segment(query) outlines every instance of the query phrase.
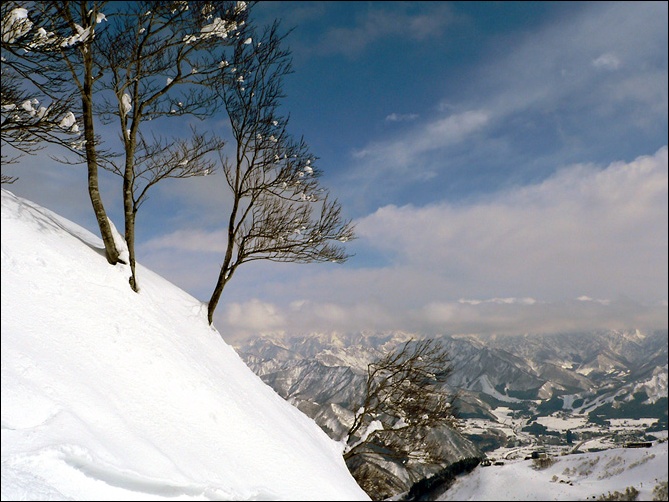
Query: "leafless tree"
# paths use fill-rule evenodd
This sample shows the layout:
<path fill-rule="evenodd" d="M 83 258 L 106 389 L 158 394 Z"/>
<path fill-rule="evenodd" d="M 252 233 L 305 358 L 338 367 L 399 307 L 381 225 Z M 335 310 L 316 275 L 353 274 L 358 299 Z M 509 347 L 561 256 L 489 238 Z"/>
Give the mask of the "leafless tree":
<path fill-rule="evenodd" d="M 224 288 L 241 264 L 257 260 L 304 263 L 317 262 L 344 262 L 348 257 L 341 244 L 354 238 L 353 225 L 342 217 L 341 207 L 319 183 L 320 171 L 315 164 L 317 158 L 311 154 L 305 141 L 292 138 L 287 131 L 288 118 L 278 114 L 278 106 L 283 95 L 282 86 L 283 77 L 291 72 L 290 52 L 280 46 L 283 38 L 276 23 L 257 34 L 249 28 L 236 42 L 233 58 L 223 64 L 220 91 L 229 118 L 235 145 L 229 158 L 220 153 L 224 176 L 232 194 L 227 229 L 227 246 L 216 285 L 208 304 L 208 319 L 210 324 Z"/>
<path fill-rule="evenodd" d="M 2 165 L 15 164 L 25 154 L 32 154 L 44 147 L 46 142 L 67 145 L 79 136 L 74 115 L 70 115 L 73 105 L 73 100 L 70 94 L 62 92 L 66 82 L 62 75 L 49 79 L 47 61 L 43 52 L 45 44 L 50 44 L 45 32 L 39 31 L 39 19 L 31 19 L 28 15 L 28 10 L 20 6 L 18 2 L 8 1 L 0 5 L 1 40 L 2 64 L 0 68 L 0 134 L 2 145 Z M 12 183 L 17 177 L 2 175 L 2 183 Z"/>
<path fill-rule="evenodd" d="M 209 303 L 208 318 L 210 323 L 224 287 L 242 263 L 261 259 L 289 262 L 341 262 L 349 258 L 340 244 L 354 238 L 352 224 L 342 218 L 340 205 L 318 182 L 321 172 L 303 139 L 296 140 L 287 133 L 288 118 L 277 114 L 283 77 L 291 71 L 289 52 L 283 49 L 277 23 L 258 35 L 247 22 L 251 2 L 214 2 L 154 1 L 119 3 L 83 0 L 31 2 L 29 16 L 13 16 L 27 21 L 15 25 L 21 37 L 32 31 L 24 52 L 14 51 L 11 72 L 3 75 L 3 91 L 22 89 L 21 84 L 12 86 L 16 74 L 58 98 L 45 112 L 70 109 L 57 125 L 75 134 L 81 121 L 84 138 L 60 142 L 88 166 L 88 189 L 110 264 L 121 260 L 98 188 L 99 165 L 122 176 L 125 232 L 131 270 L 130 286 L 136 291 L 134 239 L 136 215 L 149 189 L 162 179 L 207 175 L 216 168 L 208 154 L 216 150 L 227 182 L 232 191 L 232 204 L 228 222 L 228 244 L 219 276 Z M 167 138 L 154 132 L 168 119 L 186 116 L 205 118 L 222 109 L 228 114 L 235 143 L 231 157 L 223 155 L 223 142 L 214 135 L 200 134 L 193 129 L 190 137 Z M 96 130 L 97 121 L 118 123 L 121 150 L 104 149 Z M 32 113 L 27 103 L 23 110 Z"/>
<path fill-rule="evenodd" d="M 452 371 L 447 352 L 438 339 L 424 339 L 419 341 L 410 340 L 394 351 L 368 365 L 366 382 L 362 400 L 354 415 L 353 422 L 345 437 L 346 447 L 343 458 L 348 461 L 358 455 L 380 455 L 405 462 L 415 458 L 425 463 L 437 463 L 441 460 L 435 457 L 439 450 L 429 439 L 429 432 L 437 427 L 456 427 L 455 395 L 448 392 L 443 386 Z"/>
<path fill-rule="evenodd" d="M 220 98 L 213 88 L 214 77 L 218 77 L 226 49 L 241 35 L 240 29 L 246 24 L 248 9 L 244 2 L 179 2 L 145 1 L 129 3 L 115 16 L 113 25 L 104 33 L 99 42 L 104 49 L 99 55 L 110 77 L 101 83 L 110 92 L 101 109 L 102 117 L 109 121 L 114 117 L 120 129 L 119 137 L 123 146 L 120 163 L 112 158 L 104 160 L 105 167 L 122 176 L 126 242 L 128 247 L 131 272 L 130 285 L 137 292 L 138 286 L 135 269 L 135 222 L 138 209 L 146 197 L 148 189 L 160 181 L 169 178 L 186 178 L 214 173 L 215 163 L 207 157 L 208 153 L 223 148 L 223 142 L 215 137 L 199 134 L 193 128 L 191 139 L 169 138 L 145 132 L 148 127 L 156 128 L 166 120 L 188 115 L 199 118 L 209 117 L 220 108 Z"/>
<path fill-rule="evenodd" d="M 45 142 L 59 143 L 78 136 L 71 128 L 63 126 L 68 122 L 63 120 L 70 110 L 67 103 L 61 102 L 55 102 L 37 93 L 34 89 L 30 89 L 24 84 L 25 79 L 20 78 L 10 65 L 3 65 L 0 71 L 1 77 L 0 108 L 1 112 L 0 127 L 3 148 L 2 159 L 3 164 L 15 164 L 23 154 L 31 154 L 44 147 Z M 15 155 L 6 155 L 7 151 L 12 151 Z M 51 104 L 43 105 L 48 100 Z M 35 96 L 40 95 L 41 100 Z"/>
<path fill-rule="evenodd" d="M 19 78 L 18 89 L 38 90 L 52 98 L 52 103 L 46 109 L 45 117 L 53 116 L 59 128 L 75 134 L 79 131 L 79 124 L 83 124 L 83 138 L 61 139 L 59 129 L 46 129 L 42 127 L 31 130 L 31 136 L 19 137 L 40 140 L 54 140 L 65 147 L 87 165 L 88 191 L 104 245 L 106 257 L 111 265 L 120 261 L 110 224 L 102 200 L 99 188 L 98 169 L 100 150 L 100 140 L 94 129 L 94 86 L 103 74 L 97 66 L 96 58 L 98 29 L 104 26 L 105 18 L 103 12 L 107 2 L 82 1 L 54 1 L 32 2 L 23 6 L 16 2 L 2 19 L 19 19 L 13 23 L 20 36 L 4 36 L 5 31 L 3 26 L 3 66 L 8 65 L 8 79 Z M 42 108 L 34 108 L 37 118 L 42 114 Z"/>
<path fill-rule="evenodd" d="M 13 76 L 20 75 L 19 85 L 11 88 L 22 89 L 26 82 L 55 96 L 66 97 L 47 108 L 48 112 L 67 110 L 67 120 L 57 123 L 77 130 L 79 120 L 83 122 L 83 139 L 62 142 L 78 160 L 59 159 L 68 163 L 84 162 L 88 167 L 88 189 L 103 239 L 108 262 L 117 264 L 119 256 L 98 188 L 98 167 L 102 166 L 122 176 L 125 232 L 131 270 L 130 286 L 137 291 L 134 242 L 136 214 L 149 189 L 160 180 L 205 175 L 214 171 L 214 163 L 206 157 L 208 152 L 222 148 L 222 142 L 213 136 L 193 132 L 190 138 L 167 138 L 147 130 L 147 122 L 161 128 L 161 120 L 189 115 L 201 118 L 209 117 L 220 108 L 221 100 L 212 85 L 213 77 L 218 77 L 226 49 L 240 34 L 238 28 L 245 24 L 249 4 L 245 2 L 216 2 L 152 1 L 118 3 L 99 1 L 65 1 L 38 2 L 31 4 L 29 12 L 16 4 L 23 12 L 9 17 L 18 20 L 13 26 L 13 32 L 21 36 L 2 36 L 13 43 L 12 73 L 3 74 L 3 103 L 7 83 L 14 83 Z M 95 132 L 96 120 L 109 121 L 118 118 L 122 148 L 120 152 L 102 148 L 102 142 Z M 26 127 L 10 129 L 3 124 L 3 137 L 22 139 L 21 145 L 28 145 L 26 138 L 37 141 L 45 138 L 26 135 Z M 18 40 L 23 42 L 23 52 L 16 49 Z M 3 4 L 3 12 L 13 12 Z"/>

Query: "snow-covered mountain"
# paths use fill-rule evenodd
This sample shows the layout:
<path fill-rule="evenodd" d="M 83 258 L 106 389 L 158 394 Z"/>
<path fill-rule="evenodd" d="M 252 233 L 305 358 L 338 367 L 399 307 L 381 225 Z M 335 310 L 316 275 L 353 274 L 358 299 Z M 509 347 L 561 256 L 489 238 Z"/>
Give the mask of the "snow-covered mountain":
<path fill-rule="evenodd" d="M 534 460 L 518 460 L 501 462 L 485 467 L 480 467 L 466 475 L 456 478 L 454 482 L 445 492 L 442 487 L 428 494 L 423 500 L 463 501 L 488 500 L 520 501 L 573 500 L 667 500 L 667 482 L 668 442 L 653 443 L 650 448 L 614 448 L 599 452 L 551 457 L 543 462 Z"/>
<path fill-rule="evenodd" d="M 472 391 L 479 391 L 474 382 L 485 376 L 493 388 L 481 392 L 496 399 L 548 400 L 552 398 L 562 400 L 561 409 L 586 414 L 600 414 L 605 417 L 619 417 L 640 418 L 639 413 L 647 412 L 646 416 L 655 416 L 664 408 L 664 416 L 657 416 L 666 426 L 667 380 L 667 331 L 641 332 L 635 329 L 627 331 L 608 331 L 544 335 L 488 336 L 443 337 L 443 341 L 449 345 L 455 368 L 451 385 Z M 482 353 L 489 351 L 495 363 L 482 364 L 480 360 L 483 356 L 468 347 L 480 347 Z M 511 379 L 521 373 L 525 378 Z M 631 407 L 636 393 L 638 402 Z"/>
<path fill-rule="evenodd" d="M 449 381 L 450 388 L 459 393 L 458 406 L 463 426 L 460 432 L 447 431 L 441 439 L 444 443 L 444 464 L 411 470 L 404 466 L 383 464 L 375 467 L 377 476 L 388 481 L 387 489 L 397 493 L 408 490 L 413 484 L 440 471 L 451 463 L 482 455 L 481 451 L 491 452 L 501 447 L 516 447 L 515 457 L 521 457 L 539 444 L 558 442 L 571 427 L 574 437 L 584 440 L 600 435 L 606 437 L 606 447 L 616 446 L 607 431 L 609 420 L 643 420 L 631 427 L 619 424 L 613 433 L 622 442 L 626 437 L 642 436 L 651 423 L 653 430 L 667 430 L 667 333 L 631 330 L 556 335 L 480 336 L 473 335 L 440 337 L 450 356 L 454 370 Z M 342 438 L 358 404 L 368 363 L 417 335 L 398 333 L 316 334 L 301 336 L 268 336 L 257 338 L 238 347 L 239 353 L 249 366 L 282 396 L 309 415 L 333 438 Z M 542 423 L 542 418 L 549 419 L 558 414 L 562 421 Z M 602 446 L 601 441 L 582 448 Z M 594 422 L 602 429 L 593 432 Z"/>
<path fill-rule="evenodd" d="M 439 337 L 450 356 L 454 370 L 449 381 L 451 386 L 464 392 L 462 404 L 464 416 L 487 415 L 491 405 L 501 402 L 538 401 L 561 398 L 563 408 L 582 413 L 596 412 L 605 405 L 611 405 L 618 410 L 640 393 L 638 407 L 655 406 L 660 401 L 666 405 L 667 393 L 667 331 L 644 332 L 631 330 L 547 335 L 487 336 L 466 335 Z M 399 332 L 382 334 L 314 334 L 303 336 L 268 336 L 254 339 L 238 347 L 240 354 L 254 371 L 286 398 L 296 400 L 313 399 L 319 402 L 329 401 L 320 393 L 343 387 L 344 380 L 355 381 L 355 374 L 361 375 L 369 362 L 416 335 Z M 318 376 L 314 364 L 330 376 Z M 345 404 L 344 396 L 336 396 L 337 403 Z M 350 368 L 353 374 L 343 373 L 341 368 Z"/>
<path fill-rule="evenodd" d="M 2 336 L 2 500 L 369 500 L 346 469 L 340 445 L 330 439 L 310 418 L 288 403 L 255 375 L 206 320 L 206 308 L 196 299 L 138 264 L 139 294 L 130 291 L 128 267 L 107 265 L 99 239 L 74 223 L 2 189 L 2 277 L 1 290 Z"/>
<path fill-rule="evenodd" d="M 352 423 L 353 413 L 361 404 L 361 390 L 365 388 L 367 365 L 398 345 L 411 339 L 411 335 L 400 333 L 388 334 L 362 334 L 344 335 L 324 334 L 305 337 L 267 337 L 254 339 L 237 349 L 247 364 L 283 397 L 310 416 L 334 439 L 341 440 Z M 354 457 L 348 464 L 349 469 L 376 500 L 408 491 L 416 482 L 439 472 L 447 466 L 460 460 L 483 458 L 482 452 L 456 430 L 445 427 L 432 431 L 432 438 L 439 446 L 442 463 L 426 464 L 419 461 L 410 460 L 405 463 L 393 457 L 368 456 Z"/>

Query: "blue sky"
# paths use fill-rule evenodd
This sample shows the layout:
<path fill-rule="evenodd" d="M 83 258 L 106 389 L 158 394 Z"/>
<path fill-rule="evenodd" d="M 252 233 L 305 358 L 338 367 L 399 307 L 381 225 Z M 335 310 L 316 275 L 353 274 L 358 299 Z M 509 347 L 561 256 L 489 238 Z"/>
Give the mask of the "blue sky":
<path fill-rule="evenodd" d="M 324 172 L 322 182 L 341 200 L 345 215 L 356 222 L 358 238 L 348 246 L 355 255 L 344 265 L 248 264 L 241 268 L 222 296 L 215 324 L 229 338 L 267 331 L 304 332 L 402 329 L 430 333 L 564 331 L 622 327 L 667 328 L 667 114 L 667 2 L 260 2 L 251 16 L 264 23 L 281 18 L 283 28 L 294 28 L 286 39 L 294 58 L 294 73 L 287 77 L 282 111 L 291 115 L 289 131 L 306 139 Z M 162 184 L 138 214 L 138 260 L 206 302 L 215 283 L 224 245 L 225 185 L 222 175 Z M 86 200 L 84 169 L 62 166 L 43 157 L 27 159 L 11 189 L 95 231 L 90 203 Z M 104 178 L 105 201 L 118 227 L 122 226 L 119 179 Z"/>

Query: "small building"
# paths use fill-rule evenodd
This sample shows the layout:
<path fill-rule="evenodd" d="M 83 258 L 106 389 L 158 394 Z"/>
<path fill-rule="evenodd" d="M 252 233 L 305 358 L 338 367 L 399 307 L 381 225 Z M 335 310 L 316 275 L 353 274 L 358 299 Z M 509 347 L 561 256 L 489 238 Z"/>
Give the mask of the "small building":
<path fill-rule="evenodd" d="M 624 444 L 625 449 L 626 448 L 648 448 L 652 447 L 652 442 L 628 442 Z"/>

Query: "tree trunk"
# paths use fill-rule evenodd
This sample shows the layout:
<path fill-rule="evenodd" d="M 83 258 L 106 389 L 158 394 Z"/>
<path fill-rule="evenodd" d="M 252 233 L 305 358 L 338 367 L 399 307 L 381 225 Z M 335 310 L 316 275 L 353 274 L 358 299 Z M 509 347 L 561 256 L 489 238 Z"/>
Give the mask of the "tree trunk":
<path fill-rule="evenodd" d="M 228 247 L 224 261 L 220 271 L 217 283 L 208 304 L 208 321 L 211 326 L 213 323 L 213 315 L 222 293 L 225 286 L 235 272 L 238 262 L 230 266 L 232 259 L 233 250 L 232 237 L 229 237 Z"/>
<path fill-rule="evenodd" d="M 84 62 L 84 77 L 82 103 L 86 156 L 88 172 L 88 191 L 104 245 L 106 258 L 109 263 L 113 265 L 119 263 L 119 252 L 116 248 L 112 232 L 102 201 L 99 190 L 97 157 L 96 152 L 92 101 L 93 63 L 89 48 L 83 52 Z"/>
<path fill-rule="evenodd" d="M 208 321 L 211 326 L 213 323 L 213 315 L 224 288 L 226 284 L 233 274 L 240 262 L 239 259 L 231 266 L 234 249 L 235 223 L 237 212 L 239 205 L 238 187 L 235 192 L 235 198 L 229 220 L 228 227 L 228 239 L 225 257 L 221 267 L 217 283 L 208 304 Z M 240 179 L 238 174 L 237 179 Z"/>
<path fill-rule="evenodd" d="M 131 287 L 133 291 L 138 292 L 139 288 L 136 277 L 135 268 L 135 252 L 134 248 L 135 222 L 136 213 L 133 212 L 129 218 L 126 214 L 125 235 L 126 243 L 128 248 L 129 256 L 129 263 L 131 271 L 131 275 L 129 281 Z"/>
<path fill-rule="evenodd" d="M 210 299 L 208 303 L 208 321 L 211 326 L 213 323 L 213 315 L 227 281 L 225 275 L 227 271 L 222 266 L 217 283 Z"/>
<path fill-rule="evenodd" d="M 132 162 L 126 160 L 126 169 L 123 182 L 123 193 L 125 221 L 125 238 L 128 249 L 131 274 L 129 281 L 131 287 L 133 291 L 138 292 L 139 288 L 136 277 L 135 268 L 135 253 L 134 246 L 135 226 L 136 210 L 134 206 L 133 191 L 133 182 L 134 172 Z M 131 146 L 128 158 L 132 159 L 134 155 L 134 150 Z"/>

